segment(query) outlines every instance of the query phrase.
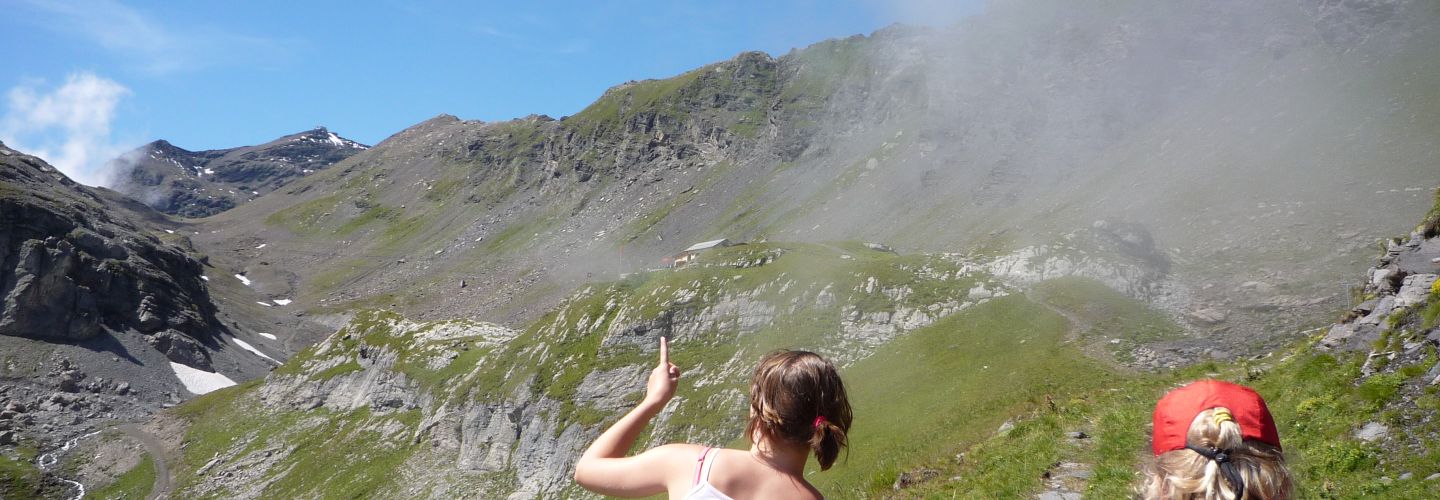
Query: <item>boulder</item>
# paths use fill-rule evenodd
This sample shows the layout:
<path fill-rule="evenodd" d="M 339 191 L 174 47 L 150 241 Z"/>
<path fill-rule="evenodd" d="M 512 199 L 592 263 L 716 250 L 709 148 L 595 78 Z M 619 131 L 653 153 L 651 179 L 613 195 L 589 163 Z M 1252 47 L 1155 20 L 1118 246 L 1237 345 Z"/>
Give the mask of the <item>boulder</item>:
<path fill-rule="evenodd" d="M 1388 436 L 1389 430 L 1388 426 L 1378 422 L 1369 422 L 1354 433 L 1355 438 L 1368 442 L 1374 442 L 1383 439 Z"/>
<path fill-rule="evenodd" d="M 1432 287 L 1440 276 L 1435 274 L 1411 274 L 1403 278 L 1402 284 L 1394 299 L 1396 307 L 1407 307 L 1423 303 L 1428 299 Z"/>
<path fill-rule="evenodd" d="M 138 309 L 136 315 L 137 322 L 136 327 L 143 333 L 152 333 L 158 330 L 166 324 L 165 320 L 159 312 L 159 307 L 153 295 L 147 295 L 141 301 Z"/>
<path fill-rule="evenodd" d="M 1228 314 L 1224 311 L 1216 308 L 1211 307 L 1188 312 L 1186 316 L 1194 322 L 1205 325 L 1213 325 L 1223 322 L 1228 318 Z"/>
<path fill-rule="evenodd" d="M 56 380 L 57 386 L 61 391 L 71 393 L 79 392 L 80 389 L 79 382 L 87 376 L 77 370 L 67 370 L 60 373 Z"/>
<path fill-rule="evenodd" d="M 147 342 L 158 351 L 162 353 L 171 361 L 207 371 L 214 371 L 208 354 L 201 344 L 194 339 L 180 332 L 173 330 L 165 330 L 147 337 Z"/>

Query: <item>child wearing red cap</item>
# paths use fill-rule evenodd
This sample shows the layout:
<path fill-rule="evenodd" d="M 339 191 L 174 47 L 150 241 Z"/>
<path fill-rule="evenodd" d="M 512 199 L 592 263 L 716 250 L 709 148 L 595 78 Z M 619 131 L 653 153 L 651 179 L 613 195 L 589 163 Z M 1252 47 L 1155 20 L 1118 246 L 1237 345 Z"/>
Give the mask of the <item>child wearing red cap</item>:
<path fill-rule="evenodd" d="M 1279 436 L 1273 419 L 1263 399 L 1252 389 L 1232 383 L 1214 380 L 1201 380 L 1171 391 L 1158 402 L 1153 415 L 1153 431 L 1152 450 L 1156 458 L 1146 467 L 1140 493 L 1144 499 L 1174 499 L 1239 500 L 1288 499 L 1291 495 L 1291 479 L 1284 462 Z"/>

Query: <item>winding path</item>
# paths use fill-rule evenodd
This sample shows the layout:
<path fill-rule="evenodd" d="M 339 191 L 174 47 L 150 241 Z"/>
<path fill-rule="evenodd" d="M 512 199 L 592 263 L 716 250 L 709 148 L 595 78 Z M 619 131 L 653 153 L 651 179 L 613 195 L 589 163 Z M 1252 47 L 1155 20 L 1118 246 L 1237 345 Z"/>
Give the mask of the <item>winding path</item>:
<path fill-rule="evenodd" d="M 150 493 L 146 498 L 152 500 L 168 497 L 172 487 L 170 474 L 165 455 L 164 447 L 156 437 L 142 430 L 135 424 L 127 424 L 116 427 L 127 436 L 139 441 L 151 456 L 155 465 L 156 478 Z"/>

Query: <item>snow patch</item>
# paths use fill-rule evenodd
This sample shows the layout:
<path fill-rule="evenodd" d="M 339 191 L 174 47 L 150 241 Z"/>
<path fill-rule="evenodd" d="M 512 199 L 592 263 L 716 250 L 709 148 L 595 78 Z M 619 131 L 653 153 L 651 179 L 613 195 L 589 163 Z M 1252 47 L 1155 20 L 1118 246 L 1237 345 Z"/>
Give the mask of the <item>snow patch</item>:
<path fill-rule="evenodd" d="M 206 174 L 212 175 L 216 173 L 212 170 L 213 169 L 208 168 L 205 168 L 204 171 L 205 175 Z"/>
<path fill-rule="evenodd" d="M 252 282 L 248 278 L 241 274 L 235 274 L 234 276 L 246 286 L 250 286 Z"/>
<path fill-rule="evenodd" d="M 293 302 L 291 299 L 275 299 L 271 301 L 276 305 L 283 306 L 287 305 Z"/>
<path fill-rule="evenodd" d="M 234 386 L 235 382 L 222 374 L 204 371 L 180 363 L 170 362 L 170 366 L 177 377 L 188 391 L 197 395 L 203 394 L 227 387 Z"/>
<path fill-rule="evenodd" d="M 257 334 L 268 339 L 273 340 L 277 340 L 276 336 L 272 334 L 263 332 L 257 332 Z"/>
<path fill-rule="evenodd" d="M 272 307 L 272 305 L 266 302 L 261 301 L 257 301 L 256 303 L 263 306 L 268 307 Z"/>
<path fill-rule="evenodd" d="M 264 248 L 269 244 L 265 244 L 263 243 L 258 246 L 254 248 L 258 249 L 262 249 Z"/>
<path fill-rule="evenodd" d="M 326 134 L 328 135 L 327 140 L 332 144 L 338 147 L 345 145 L 344 141 L 332 132 Z"/>
<path fill-rule="evenodd" d="M 208 282 L 210 280 L 208 276 L 203 275 L 202 274 L 201 279 Z"/>
<path fill-rule="evenodd" d="M 240 347 L 258 356 L 280 365 L 280 362 L 270 357 L 246 342 L 237 338 L 232 337 L 231 340 Z"/>
<path fill-rule="evenodd" d="M 165 229 L 165 233 L 166 232 L 169 234 L 175 234 L 175 230 Z"/>

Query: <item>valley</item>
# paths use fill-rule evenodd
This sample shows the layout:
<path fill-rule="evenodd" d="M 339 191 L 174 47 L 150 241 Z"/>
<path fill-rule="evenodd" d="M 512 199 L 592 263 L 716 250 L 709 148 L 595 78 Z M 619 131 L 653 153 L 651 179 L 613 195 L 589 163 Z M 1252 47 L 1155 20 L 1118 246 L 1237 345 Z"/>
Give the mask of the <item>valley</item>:
<path fill-rule="evenodd" d="M 640 439 L 640 449 L 677 441 L 741 447 L 747 382 L 756 358 L 779 347 L 815 350 L 838 363 L 856 408 L 851 447 L 832 470 L 804 476 L 833 498 L 1031 497 L 1053 499 L 1128 497 L 1147 447 L 1149 414 L 1159 394 L 1191 379 L 1214 377 L 1252 385 L 1270 400 L 1303 498 L 1423 498 L 1440 480 L 1436 292 L 1440 109 L 1439 10 L 1423 2 L 1103 2 L 1088 7 L 1050 0 L 1015 0 L 944 27 L 895 26 L 776 54 L 747 52 L 667 78 L 618 84 L 570 117 L 535 115 L 496 123 L 437 115 L 368 147 L 322 127 L 252 146 L 191 152 L 159 139 L 114 160 L 129 172 L 111 189 L 78 185 L 42 159 L 0 145 L 0 498 L 99 498 L 588 498 L 572 480 L 574 460 L 605 427 L 639 400 L 661 335 L 685 373 L 677 396 Z M 724 239 L 677 266 L 682 249 Z"/>

